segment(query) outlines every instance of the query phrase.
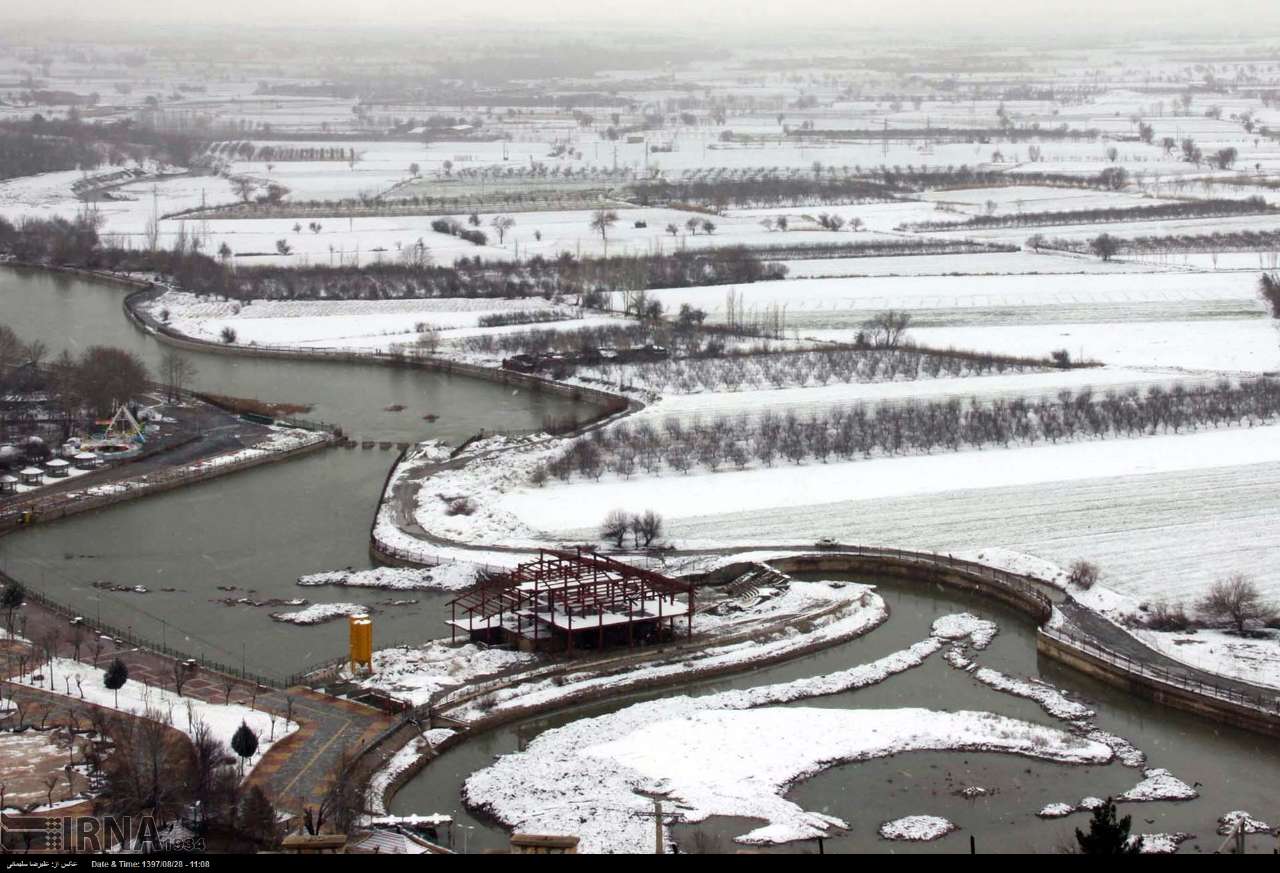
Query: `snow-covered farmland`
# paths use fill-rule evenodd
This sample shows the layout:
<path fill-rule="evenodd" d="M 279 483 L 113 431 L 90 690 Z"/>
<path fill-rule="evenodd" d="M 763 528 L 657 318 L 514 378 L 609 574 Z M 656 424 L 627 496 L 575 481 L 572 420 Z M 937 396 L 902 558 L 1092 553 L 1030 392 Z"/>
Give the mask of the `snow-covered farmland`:
<path fill-rule="evenodd" d="M 1066 564 L 1083 555 L 1103 566 L 1110 586 L 1137 599 L 1198 597 L 1212 579 L 1234 570 L 1253 574 L 1270 596 L 1280 595 L 1280 535 L 1272 522 L 1280 507 L 1280 429 L 1268 426 L 1155 437 L 887 459 L 655 477 L 515 488 L 485 507 L 481 517 L 491 536 L 516 536 L 552 526 L 552 533 L 571 542 L 593 537 L 602 517 L 616 507 L 652 508 L 667 517 L 667 536 L 682 547 L 812 542 L 819 535 L 846 541 L 950 552 L 998 544 Z"/>
<path fill-rule="evenodd" d="M 539 298 L 503 299 L 447 298 L 368 301 L 258 301 L 250 303 L 203 298 L 184 292 L 167 292 L 148 304 L 150 314 L 181 333 L 219 343 L 225 328 L 234 329 L 237 344 L 326 348 L 387 352 L 396 344 L 413 344 L 423 331 L 433 331 L 441 341 L 484 333 L 497 333 L 528 329 L 519 325 L 486 328 L 478 326 L 481 317 L 526 312 L 537 314 L 563 314 L 563 319 L 535 324 L 538 329 L 575 329 L 584 325 L 618 322 L 622 319 L 596 313 L 581 314 L 574 308 L 555 305 Z"/>
<path fill-rule="evenodd" d="M 718 416 L 755 415 L 765 410 L 784 415 L 788 413 L 804 416 L 840 405 L 924 402 L 955 398 L 963 401 L 1026 398 L 1031 400 L 1055 397 L 1059 391 L 1091 389 L 1099 393 L 1111 390 L 1122 392 L 1131 388 L 1142 390 L 1151 385 L 1165 385 L 1173 381 L 1186 384 L 1213 376 L 1190 377 L 1165 371 L 1118 367 L 1103 367 L 996 375 L 863 383 L 857 382 L 772 389 L 667 394 L 638 413 L 637 419 L 654 419 L 657 425 L 671 416 L 690 423 L 700 417 L 708 420 Z"/>
<path fill-rule="evenodd" d="M 787 269 L 789 279 L 877 276 L 911 276 L 1000 275 L 1087 274 L 1163 272 L 1177 267 L 1128 260 L 1104 262 L 1096 258 L 1049 251 L 1018 251 L 1012 252 L 930 255 L 835 258 L 780 261 Z M 1257 265 L 1257 256 L 1252 257 L 1244 266 Z"/>
<path fill-rule="evenodd" d="M 739 316 L 783 309 L 787 331 L 819 339 L 850 340 L 871 315 L 891 308 L 912 314 L 911 338 L 929 347 L 966 349 L 1042 358 L 1054 349 L 1066 349 L 1072 357 L 1124 366 L 1253 372 L 1280 370 L 1280 334 L 1258 295 L 1256 274 L 1243 272 L 1067 275 L 888 276 L 770 281 L 732 287 L 718 286 L 661 290 L 653 293 L 671 312 L 686 304 L 705 310 L 711 322 L 726 320 L 731 291 Z"/>
<path fill-rule="evenodd" d="M 652 291 L 672 312 L 685 303 L 702 308 L 713 322 L 725 319 L 727 294 L 731 289 L 742 313 L 774 306 L 786 307 L 786 326 L 806 332 L 816 329 L 857 328 L 870 313 L 892 308 L 920 314 L 919 326 L 938 324 L 1034 324 L 1046 321 L 1070 321 L 1072 314 L 1098 312 L 1080 321 L 1124 321 L 1155 320 L 1183 306 L 1189 310 L 1189 317 L 1221 316 L 1214 309 L 1228 303 L 1240 314 L 1263 314 L 1254 276 L 1229 274 L 1133 274 L 1017 276 L 991 275 L 903 276 L 844 279 L 776 280 L 731 287 L 713 286 Z"/>

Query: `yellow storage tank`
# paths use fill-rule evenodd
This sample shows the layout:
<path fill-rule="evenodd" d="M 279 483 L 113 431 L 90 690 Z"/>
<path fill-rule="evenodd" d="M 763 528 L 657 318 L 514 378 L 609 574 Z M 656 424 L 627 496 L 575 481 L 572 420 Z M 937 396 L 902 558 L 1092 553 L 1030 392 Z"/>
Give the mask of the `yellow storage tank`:
<path fill-rule="evenodd" d="M 367 671 L 372 672 L 372 622 L 367 614 L 356 614 L 348 617 L 349 633 L 349 660 L 353 671 L 358 667 L 362 667 Z"/>

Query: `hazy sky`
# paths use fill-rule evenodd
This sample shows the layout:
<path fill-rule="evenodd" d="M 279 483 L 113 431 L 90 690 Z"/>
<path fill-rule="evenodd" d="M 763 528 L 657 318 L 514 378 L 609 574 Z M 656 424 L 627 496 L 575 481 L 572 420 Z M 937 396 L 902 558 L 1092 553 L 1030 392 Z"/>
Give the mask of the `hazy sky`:
<path fill-rule="evenodd" d="M 411 28 L 429 30 L 432 24 L 474 22 L 491 25 L 542 23 L 550 25 L 619 22 L 656 29 L 666 22 L 679 28 L 696 28 L 699 36 L 713 36 L 703 28 L 718 25 L 735 29 L 752 24 L 774 27 L 783 22 L 803 27 L 915 25 L 980 33 L 1007 27 L 1036 30 L 1048 35 L 1058 32 L 1143 32 L 1194 31 L 1199 28 L 1263 35 L 1258 29 L 1280 27 L 1280 0 L 1234 0 L 1230 3 L 1207 3 L 1202 0 L 870 0 L 647 0 L 508 0 L 498 3 L 449 3 L 444 0 L 217 0 L 213 3 L 190 0 L 0 0 L 0 18 L 12 21 L 110 21 L 161 24 L 280 24 Z"/>

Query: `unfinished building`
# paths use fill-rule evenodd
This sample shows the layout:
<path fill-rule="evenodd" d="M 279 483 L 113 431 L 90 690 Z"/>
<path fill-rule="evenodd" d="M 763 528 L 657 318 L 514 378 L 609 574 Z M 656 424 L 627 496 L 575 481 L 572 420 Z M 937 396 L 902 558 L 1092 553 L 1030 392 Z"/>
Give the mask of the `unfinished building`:
<path fill-rule="evenodd" d="M 574 551 L 540 550 L 537 560 L 519 564 L 514 570 L 489 578 L 450 601 L 450 624 L 454 639 L 460 630 L 467 633 L 471 641 L 511 645 L 526 651 L 567 651 L 642 644 L 683 633 L 691 636 L 694 605 L 694 585 L 578 548 Z"/>

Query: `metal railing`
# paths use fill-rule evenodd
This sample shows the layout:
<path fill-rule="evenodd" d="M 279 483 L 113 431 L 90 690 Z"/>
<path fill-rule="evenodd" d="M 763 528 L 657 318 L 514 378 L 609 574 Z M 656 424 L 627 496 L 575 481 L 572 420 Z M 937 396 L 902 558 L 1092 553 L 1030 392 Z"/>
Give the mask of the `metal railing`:
<path fill-rule="evenodd" d="M 1119 669 L 1131 675 L 1162 684 L 1188 693 L 1229 703 L 1272 717 L 1280 716 L 1280 690 L 1270 697 L 1260 689 L 1257 694 L 1195 678 L 1191 673 L 1181 673 L 1114 651 L 1089 638 L 1082 637 L 1045 625 L 1039 629 L 1040 633 L 1051 639 Z"/>

